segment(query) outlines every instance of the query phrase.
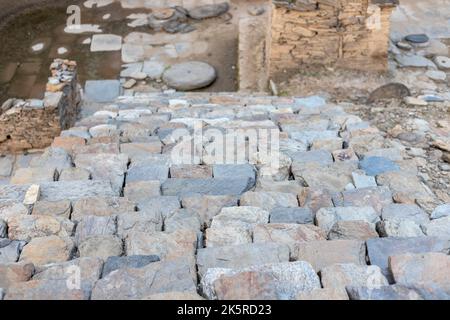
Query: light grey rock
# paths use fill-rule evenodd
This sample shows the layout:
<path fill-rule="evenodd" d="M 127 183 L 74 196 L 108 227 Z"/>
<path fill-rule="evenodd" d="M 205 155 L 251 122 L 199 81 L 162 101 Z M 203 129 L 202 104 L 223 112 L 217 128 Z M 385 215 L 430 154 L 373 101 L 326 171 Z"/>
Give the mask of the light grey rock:
<path fill-rule="evenodd" d="M 13 166 L 14 158 L 14 157 L 9 155 L 7 156 L 1 156 L 0 159 L 0 176 L 5 177 L 9 177 L 11 174 Z"/>
<path fill-rule="evenodd" d="M 76 156 L 75 161 L 76 167 L 83 168 L 90 172 L 93 180 L 105 180 L 110 181 L 113 188 L 119 192 L 122 188 L 124 180 L 124 176 L 127 169 L 128 157 L 123 154 L 116 155 L 101 153 L 99 154 L 81 154 Z"/>
<path fill-rule="evenodd" d="M 269 212 L 265 210 L 258 207 L 246 206 L 240 206 L 238 207 L 226 207 L 221 210 L 219 214 L 212 219 L 211 228 L 219 229 L 224 227 L 231 226 L 243 227 L 249 229 L 254 225 L 258 223 L 267 223 L 269 219 Z"/>
<path fill-rule="evenodd" d="M 287 262 L 289 261 L 289 247 L 285 245 L 273 243 L 264 243 L 260 244 L 248 244 L 233 246 L 213 247 L 211 248 L 199 249 L 197 253 L 197 264 L 200 276 L 203 276 L 209 268 L 242 268 L 257 265 L 261 265 L 270 263 Z"/>
<path fill-rule="evenodd" d="M 333 163 L 333 159 L 331 153 L 325 150 L 315 150 L 311 151 L 299 152 L 292 155 L 293 165 L 301 167 L 302 166 L 309 163 L 313 163 L 321 166 L 325 166 Z"/>
<path fill-rule="evenodd" d="M 16 262 L 19 258 L 20 253 L 23 247 L 25 246 L 26 242 L 24 241 L 20 241 L 5 239 L 0 239 L 0 264 L 7 263 L 11 263 Z"/>
<path fill-rule="evenodd" d="M 29 241 L 33 238 L 55 235 L 62 237 L 71 237 L 75 228 L 75 224 L 67 218 L 55 217 L 44 215 L 18 215 L 8 219 L 8 237 L 13 240 L 18 240 Z"/>
<path fill-rule="evenodd" d="M 388 285 L 388 281 L 382 273 L 380 268 L 377 266 L 364 266 L 352 264 L 335 264 L 323 268 L 320 273 L 322 285 L 325 288 L 329 288 L 344 289 L 348 286 L 365 287 L 363 286 L 374 288 Z"/>
<path fill-rule="evenodd" d="M 120 82 L 117 80 L 87 80 L 85 86 L 85 99 L 90 101 L 97 102 L 110 102 L 115 100 L 120 94 Z"/>
<path fill-rule="evenodd" d="M 123 214 L 127 213 L 131 213 L 135 212 L 135 204 L 122 197 L 87 197 L 89 198 L 84 198 L 74 201 L 73 206 L 73 211 L 71 217 L 72 221 L 78 221 L 84 216 L 110 216 Z"/>
<path fill-rule="evenodd" d="M 167 179 L 162 185 L 162 194 L 165 196 L 185 196 L 197 194 L 208 195 L 239 195 L 250 189 L 251 185 L 249 179 L 245 178 L 237 178 L 215 179 Z"/>
<path fill-rule="evenodd" d="M 164 63 L 157 61 L 150 60 L 148 61 L 144 61 L 144 63 L 142 71 L 146 73 L 148 77 L 155 80 L 160 79 L 162 76 L 166 67 Z"/>
<path fill-rule="evenodd" d="M 170 232 L 182 229 L 192 230 L 198 232 L 200 232 L 202 224 L 201 220 L 199 216 L 195 211 L 187 209 L 179 209 L 172 212 L 169 216 L 165 218 L 164 223 L 164 229 L 166 232 Z"/>
<path fill-rule="evenodd" d="M 0 288 L 0 300 L 4 300 L 3 299 L 5 295 L 5 290 L 2 288 Z"/>
<path fill-rule="evenodd" d="M 270 223 L 287 223 L 308 224 L 312 224 L 314 221 L 314 217 L 311 209 L 307 208 L 290 208 L 276 207 L 271 210 L 270 215 Z"/>
<path fill-rule="evenodd" d="M 103 278 L 110 273 L 116 270 L 128 268 L 140 268 L 144 267 L 153 262 L 160 261 L 159 257 L 154 255 L 135 255 L 131 256 L 121 256 L 123 257 L 114 256 L 107 258 L 104 264 L 102 274 L 102 278 Z"/>
<path fill-rule="evenodd" d="M 182 198 L 182 205 L 183 207 L 194 211 L 198 213 L 204 225 L 208 226 L 211 224 L 211 220 L 218 214 L 221 212 L 222 208 L 227 207 L 233 207 L 238 205 L 238 196 L 231 196 L 197 195 L 192 196 L 187 196 Z"/>
<path fill-rule="evenodd" d="M 72 167 L 72 161 L 71 157 L 67 152 L 67 151 L 61 148 L 54 147 L 50 147 L 45 150 L 43 154 L 38 157 L 33 158 L 30 162 L 28 166 L 35 168 L 48 168 L 52 169 L 56 168 L 57 171 L 60 172 L 64 169 Z"/>
<path fill-rule="evenodd" d="M 436 207 L 431 214 L 431 219 L 436 219 L 448 216 L 450 216 L 450 203 L 445 203 L 447 204 L 443 204 Z"/>
<path fill-rule="evenodd" d="M 71 211 L 71 202 L 67 200 L 63 200 L 59 201 L 37 201 L 33 206 L 32 215 L 47 215 L 69 219 Z"/>
<path fill-rule="evenodd" d="M 60 175 L 58 180 L 61 181 L 83 181 L 90 180 L 91 176 L 90 172 L 87 170 L 83 168 L 76 168 L 75 167 L 71 168 L 63 169 Z"/>
<path fill-rule="evenodd" d="M 113 190 L 109 181 L 61 181 L 59 182 L 49 182 L 40 184 L 41 195 L 40 200 L 52 201 L 69 200 L 76 200 L 82 198 L 99 196 L 100 197 L 110 197 L 119 196 L 118 190 Z"/>
<path fill-rule="evenodd" d="M 197 246 L 198 240 L 198 232 L 186 229 L 180 229 L 173 232 L 154 232 L 150 233 L 144 232 L 130 232 L 125 240 L 126 251 L 127 255 L 155 255 L 159 256 L 161 260 L 166 260 L 184 257 L 189 260 L 193 260 Z"/>
<path fill-rule="evenodd" d="M 155 262 L 139 268 L 124 268 L 110 273 L 96 283 L 92 293 L 92 300 L 131 300 L 141 299 L 149 295 L 153 294 L 177 291 L 178 292 L 196 292 L 196 280 L 192 275 L 194 271 L 192 266 L 185 260 L 179 258 L 179 260 Z"/>
<path fill-rule="evenodd" d="M 426 68 L 437 69 L 436 64 L 434 63 L 430 60 L 424 57 L 417 55 L 412 55 L 400 54 L 395 56 L 395 60 L 398 62 L 401 67 L 409 67 Z"/>
<path fill-rule="evenodd" d="M 143 203 L 147 202 L 150 198 L 157 197 L 161 195 L 161 186 L 160 182 L 156 180 L 150 181 L 143 181 L 131 182 L 127 183 L 124 189 L 124 197 L 133 202 L 138 203 Z"/>
<path fill-rule="evenodd" d="M 299 243 L 297 245 L 291 252 L 291 258 L 296 261 L 306 261 L 310 263 L 316 271 L 319 271 L 325 267 L 331 265 L 338 263 L 350 263 L 358 265 L 366 265 L 365 254 L 366 249 L 363 241 L 351 240 L 320 240 L 318 241 L 311 241 Z"/>
<path fill-rule="evenodd" d="M 202 293 L 209 299 L 224 299 L 224 288 L 228 289 L 233 298 L 238 299 L 245 299 L 251 297 L 255 299 L 269 296 L 274 299 L 283 300 L 293 300 L 299 293 L 313 290 L 321 287 L 319 279 L 309 263 L 302 261 L 297 262 L 287 262 L 268 264 L 235 269 L 221 268 L 214 268 L 208 269 L 201 281 Z M 261 283 L 252 282 L 253 277 L 245 277 L 245 273 L 252 274 L 268 275 L 267 282 L 259 286 Z M 232 277 L 237 276 L 240 281 L 228 283 L 229 287 L 223 283 L 219 286 L 216 285 L 218 280 L 223 279 L 223 277 Z M 271 291 L 270 287 L 275 289 Z"/>
<path fill-rule="evenodd" d="M 233 165 L 221 164 L 223 165 L 213 165 L 213 178 L 249 178 L 251 184 L 254 185 L 256 180 L 256 171 L 253 165 L 249 164 L 245 164 Z"/>
<path fill-rule="evenodd" d="M 363 174 L 359 174 L 359 173 L 354 172 L 352 173 L 353 183 L 356 188 L 376 187 L 377 187 L 376 181 L 374 177 Z"/>
<path fill-rule="evenodd" d="M 249 191 L 242 195 L 240 201 L 240 205 L 245 206 L 251 206 L 263 208 L 267 210 L 270 210 L 277 207 L 298 207 L 298 201 L 296 196 L 292 194 L 288 193 L 276 192 L 257 192 Z"/>
<path fill-rule="evenodd" d="M 415 222 L 419 225 L 425 224 L 429 222 L 429 218 L 428 214 L 417 205 L 403 204 L 390 204 L 383 207 L 382 211 L 381 216 L 383 220 L 395 220 L 393 219 L 407 220 Z"/>
<path fill-rule="evenodd" d="M 90 298 L 83 289 L 72 289 L 68 287 L 67 280 L 32 280 L 25 282 L 20 282 L 16 283 L 9 288 L 4 300 L 86 300 Z"/>
<path fill-rule="evenodd" d="M 32 280 L 41 280 L 64 281 L 68 284 L 74 286 L 74 290 L 79 283 L 81 289 L 83 290 L 86 296 L 90 296 L 91 291 L 96 281 L 100 278 L 103 266 L 103 262 L 100 258 L 84 257 L 61 263 L 54 263 L 45 265 L 38 268 Z M 75 280 L 74 276 L 79 276 L 80 278 Z"/>
<path fill-rule="evenodd" d="M 155 180 L 159 180 L 161 183 L 168 179 L 169 173 L 169 167 L 164 165 L 151 165 L 151 166 L 144 164 L 139 164 L 133 165 L 128 169 L 126 180 L 128 182 L 138 181 Z"/>
<path fill-rule="evenodd" d="M 91 47 L 90 48 L 91 52 L 117 51 L 121 50 L 122 46 L 122 37 L 117 35 L 109 34 L 94 34 L 92 37 Z"/>
<path fill-rule="evenodd" d="M 80 257 L 88 257 L 99 258 L 105 260 L 109 257 L 114 256 L 118 256 L 122 255 L 123 251 L 123 245 L 122 241 L 119 237 L 111 235 L 97 235 L 93 236 L 90 236 L 85 239 L 79 244 L 78 248 Z"/>
<path fill-rule="evenodd" d="M 118 235 L 124 238 L 131 232 L 137 231 L 142 232 L 146 232 L 150 233 L 156 231 L 162 231 L 163 223 L 163 218 L 160 212 L 156 211 L 146 210 L 130 213 L 126 213 L 118 215 L 117 219 Z"/>
<path fill-rule="evenodd" d="M 315 218 L 318 226 L 324 230 L 328 233 L 332 228 L 335 223 L 339 221 L 364 221 L 368 223 L 375 229 L 375 225 L 380 219 L 375 210 L 371 207 L 336 207 L 334 208 L 322 208 L 317 211 Z"/>
<path fill-rule="evenodd" d="M 190 62 L 186 62 L 173 65 L 163 73 L 163 80 L 168 86 L 177 90 L 183 91 L 187 91 L 202 88 L 207 86 L 214 82 L 217 76 L 216 71 L 213 67 L 206 63 L 197 61 L 192 61 Z"/>
<path fill-rule="evenodd" d="M 205 238 L 206 247 L 215 247 L 237 245 L 249 243 L 252 243 L 252 236 L 251 231 L 248 226 L 242 222 L 240 223 L 234 222 L 232 226 L 226 226 L 218 228 L 210 228 L 206 229 L 205 234 Z"/>
<path fill-rule="evenodd" d="M 438 219 L 435 219 L 428 223 L 422 226 L 422 228 L 425 234 L 429 236 L 446 237 L 450 237 L 450 216 L 446 216 Z"/>
<path fill-rule="evenodd" d="M 104 235 L 112 235 L 116 234 L 117 229 L 116 222 L 116 216 L 83 216 L 80 220 L 77 226 L 75 236 L 77 243 L 81 243 L 89 237 L 91 236 Z"/>
<path fill-rule="evenodd" d="M 225 13 L 229 11 L 230 5 L 226 2 L 221 2 L 223 3 L 215 4 L 209 4 L 196 7 L 192 8 L 193 9 L 188 10 L 188 15 L 192 18 L 198 20 L 216 17 Z"/>
<path fill-rule="evenodd" d="M 439 69 L 447 71 L 448 70 L 450 70 L 450 59 L 449 57 L 441 56 L 436 56 L 434 59 L 434 61 Z"/>
<path fill-rule="evenodd" d="M 401 218 L 393 218 L 380 221 L 377 225 L 377 230 L 379 234 L 383 237 L 416 237 L 425 236 L 422 230 L 421 225 L 413 220 L 405 220 Z"/>
<path fill-rule="evenodd" d="M 139 203 L 138 206 L 140 211 L 143 211 L 149 214 L 153 212 L 161 214 L 162 217 L 165 218 L 171 215 L 171 213 L 181 208 L 181 204 L 179 198 L 176 196 L 160 196 L 158 197 L 153 197 Z M 187 208 L 186 206 L 183 207 Z"/>
<path fill-rule="evenodd" d="M 346 287 L 347 292 L 349 296 L 350 300 L 423 300 L 422 296 L 415 290 L 401 285 L 396 284 L 388 286 L 383 286 L 376 288 L 370 288 L 366 286 L 350 286 Z"/>
<path fill-rule="evenodd" d="M 443 252 L 448 254 L 450 251 L 450 238 L 428 237 L 422 237 L 400 238 L 391 237 L 387 238 L 373 238 L 366 241 L 368 256 L 371 265 L 378 265 L 382 270 L 384 275 L 387 276 L 391 283 L 392 280 L 392 276 L 388 268 L 388 258 L 395 255 L 408 253 L 412 253 L 416 254 L 430 252 Z"/>
<path fill-rule="evenodd" d="M 360 240 L 364 241 L 371 238 L 375 238 L 379 236 L 375 229 L 373 228 L 373 224 L 363 221 L 356 220 L 354 221 L 348 221 L 343 220 L 335 222 L 328 234 L 328 240 L 336 240 L 340 239 L 345 240 Z"/>
<path fill-rule="evenodd" d="M 354 207 L 370 206 L 374 208 L 377 213 L 381 214 L 381 209 L 385 206 L 393 203 L 392 193 L 388 187 L 369 187 L 367 188 L 357 189 L 345 191 L 340 194 L 333 195 L 333 204 L 336 206 L 356 206 Z"/>

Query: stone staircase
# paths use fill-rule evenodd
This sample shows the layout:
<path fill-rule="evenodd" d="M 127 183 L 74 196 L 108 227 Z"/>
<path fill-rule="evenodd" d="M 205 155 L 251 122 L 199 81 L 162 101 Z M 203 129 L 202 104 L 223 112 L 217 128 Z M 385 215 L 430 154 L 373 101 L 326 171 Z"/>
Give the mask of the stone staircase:
<path fill-rule="evenodd" d="M 317 96 L 304 98 L 243 95 L 236 93 L 156 93 L 120 97 L 112 103 L 84 103 L 80 118 L 74 127 L 62 132 L 48 149 L 39 152 L 2 158 L 1 168 L 10 167 L 0 189 L 0 295 L 6 299 L 383 299 L 449 299 L 450 205 L 440 203 L 419 177 L 416 162 L 398 141 L 390 140 L 370 124 Z M 244 139 L 235 141 L 224 157 L 212 145 L 236 132 L 244 132 Z M 172 155 L 182 150 L 190 151 L 190 164 Z M 263 147 L 266 143 L 276 151 L 267 155 Z"/>

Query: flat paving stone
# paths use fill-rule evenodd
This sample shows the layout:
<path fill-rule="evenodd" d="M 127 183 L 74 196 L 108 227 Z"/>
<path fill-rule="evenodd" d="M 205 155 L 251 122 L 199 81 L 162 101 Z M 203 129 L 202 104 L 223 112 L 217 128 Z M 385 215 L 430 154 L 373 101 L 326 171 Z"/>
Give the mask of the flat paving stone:
<path fill-rule="evenodd" d="M 120 94 L 120 81 L 116 80 L 87 80 L 85 86 L 85 99 L 90 101 L 97 102 L 110 102 L 116 99 Z"/>
<path fill-rule="evenodd" d="M 90 48 L 91 52 L 100 52 L 113 51 L 117 51 L 121 50 L 122 46 L 122 37 L 117 35 L 109 34 L 95 34 L 92 38 L 91 46 Z"/>

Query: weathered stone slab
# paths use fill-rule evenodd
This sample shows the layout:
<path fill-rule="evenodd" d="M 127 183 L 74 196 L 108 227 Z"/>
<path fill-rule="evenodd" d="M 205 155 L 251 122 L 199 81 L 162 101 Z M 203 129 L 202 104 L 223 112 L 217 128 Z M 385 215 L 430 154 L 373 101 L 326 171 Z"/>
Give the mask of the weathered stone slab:
<path fill-rule="evenodd" d="M 422 226 L 423 231 L 426 235 L 430 236 L 449 237 L 450 237 L 450 216 L 449 216 L 441 218 L 432 220 L 432 221 Z"/>
<path fill-rule="evenodd" d="M 189 179 L 198 179 L 211 178 L 213 175 L 212 167 L 207 165 L 173 165 L 170 169 L 170 178 Z"/>
<path fill-rule="evenodd" d="M 125 240 L 127 255 L 154 255 L 159 256 L 161 260 L 170 260 L 185 256 L 190 257 L 194 256 L 197 245 L 197 233 L 191 230 L 181 229 L 171 233 L 161 232 L 146 233 L 142 232 L 133 232 L 129 234 Z"/>
<path fill-rule="evenodd" d="M 5 300 L 87 300 L 89 297 L 82 289 L 72 289 L 68 288 L 66 280 L 32 280 L 30 281 L 17 283 L 10 287 L 5 297 Z"/>
<path fill-rule="evenodd" d="M 82 289 L 86 296 L 89 297 L 94 284 L 100 277 L 101 275 L 103 265 L 103 261 L 98 258 L 84 257 L 60 263 L 54 263 L 45 265 L 39 268 L 33 278 L 33 280 L 42 280 L 65 281 L 68 286 L 76 287 L 80 285 L 79 289 Z M 74 278 L 77 274 L 80 278 L 75 280 Z"/>
<path fill-rule="evenodd" d="M 252 236 L 251 231 L 243 222 L 241 227 L 235 223 L 233 226 L 223 226 L 219 228 L 210 228 L 206 229 L 205 234 L 206 240 L 205 238 L 206 247 L 212 247 L 227 246 L 244 244 L 248 243 L 252 243 Z"/>
<path fill-rule="evenodd" d="M 162 194 L 166 196 L 187 196 L 195 194 L 210 195 L 239 195 L 250 189 L 252 186 L 246 178 L 228 178 L 224 179 L 167 179 L 162 185 Z"/>
<path fill-rule="evenodd" d="M 377 266 L 364 266 L 352 264 L 335 264 L 322 268 L 320 272 L 321 276 L 321 281 L 324 288 L 332 288 L 345 290 L 346 286 L 366 287 L 375 288 L 388 285 L 388 281 L 382 273 L 380 268 Z"/>
<path fill-rule="evenodd" d="M 47 182 L 55 180 L 56 174 L 55 168 L 18 168 L 15 172 L 10 181 L 11 184 L 23 185 L 24 184 L 31 184 L 35 183 L 38 184 L 42 182 Z"/>
<path fill-rule="evenodd" d="M 151 166 L 143 164 L 137 164 L 131 166 L 128 170 L 126 179 L 127 183 L 130 182 L 142 181 L 157 180 L 163 182 L 168 179 L 169 173 L 169 167 L 164 165 L 151 165 Z"/>
<path fill-rule="evenodd" d="M 159 257 L 155 255 L 134 255 L 130 256 L 124 256 L 120 257 L 116 256 L 112 256 L 106 259 L 104 266 L 103 265 L 102 278 L 103 278 L 107 275 L 113 271 L 126 268 L 141 268 L 153 262 L 160 261 Z"/>
<path fill-rule="evenodd" d="M 271 210 L 270 215 L 270 223 L 288 223 L 307 224 L 311 224 L 315 221 L 311 209 L 307 208 L 290 208 L 276 207 Z"/>
<path fill-rule="evenodd" d="M 251 206 L 263 208 L 267 210 L 271 210 L 276 207 L 298 207 L 298 201 L 296 196 L 292 194 L 287 193 L 275 192 L 251 192 L 247 192 L 241 196 L 240 203 L 241 206 Z"/>
<path fill-rule="evenodd" d="M 346 289 L 349 296 L 351 300 L 423 300 L 420 294 L 415 290 L 401 285 L 395 284 L 396 285 L 384 286 L 377 288 L 369 288 L 365 286 L 361 287 L 349 286 Z"/>
<path fill-rule="evenodd" d="M 18 282 L 23 282 L 27 281 L 31 278 L 33 274 L 35 269 L 33 263 L 27 263 L 19 262 L 21 263 L 16 263 L 0 264 L 0 287 L 7 290 L 11 284 Z"/>
<path fill-rule="evenodd" d="M 91 236 L 104 235 L 115 235 L 117 231 L 116 216 L 83 216 L 79 221 L 77 225 L 75 236 L 76 242 L 79 243 L 83 242 L 85 239 Z"/>
<path fill-rule="evenodd" d="M 20 240 L 29 241 L 33 238 L 54 235 L 62 237 L 71 237 L 76 225 L 71 221 L 65 218 L 61 218 L 43 215 L 17 215 L 8 220 L 8 235 L 11 240 Z"/>
<path fill-rule="evenodd" d="M 389 188 L 383 187 L 372 187 L 370 188 L 356 189 L 342 192 L 340 195 L 333 196 L 333 202 L 335 206 L 353 206 L 358 207 L 369 206 L 373 207 L 380 215 L 383 207 L 389 204 L 393 203 L 392 194 Z"/>
<path fill-rule="evenodd" d="M 51 263 L 62 262 L 69 260 L 73 253 L 75 246 L 73 242 L 70 238 L 63 238 L 53 235 L 45 237 L 34 238 L 26 245 L 25 245 L 20 256 L 20 261 L 30 262 L 36 265 L 43 265 Z"/>
<path fill-rule="evenodd" d="M 7 239 L 0 239 L 0 264 L 16 262 L 19 258 L 20 253 L 23 247 L 26 243 L 25 241 L 14 241 Z"/>
<path fill-rule="evenodd" d="M 117 80 L 90 80 L 86 81 L 85 88 L 85 98 L 90 101 L 97 102 L 110 102 L 116 99 L 120 94 L 120 82 Z"/>
<path fill-rule="evenodd" d="M 79 221 L 82 217 L 87 216 L 110 216 L 136 212 L 135 211 L 135 204 L 127 199 L 120 197 L 87 197 L 89 198 L 84 198 L 74 201 L 73 206 L 73 211 L 71 217 L 73 221 Z"/>
<path fill-rule="evenodd" d="M 429 217 L 426 212 L 416 205 L 410 204 L 390 204 L 383 207 L 382 211 L 381 216 L 383 220 L 392 220 L 396 219 L 412 221 L 420 225 L 425 224 L 429 222 Z"/>
<path fill-rule="evenodd" d="M 83 168 L 76 168 L 75 167 L 71 168 L 63 169 L 60 175 L 58 180 L 61 181 L 76 181 L 81 180 L 83 181 L 90 180 L 91 176 L 90 172 L 87 170 Z"/>
<path fill-rule="evenodd" d="M 366 265 L 365 256 L 365 247 L 364 242 L 353 240 L 334 240 L 330 241 L 313 241 L 298 243 L 295 248 L 291 253 L 292 258 L 297 261 L 306 261 L 310 263 L 316 271 L 318 271 L 327 266 L 338 263 L 352 263 L 358 265 Z"/>
<path fill-rule="evenodd" d="M 124 196 L 130 201 L 137 203 L 143 203 L 147 202 L 150 198 L 157 197 L 161 195 L 161 185 L 159 181 L 139 181 L 135 182 L 131 182 L 127 183 L 124 189 Z"/>
<path fill-rule="evenodd" d="M 141 299 L 149 295 L 174 291 L 181 292 L 196 292 L 196 279 L 191 275 L 196 273 L 190 263 L 183 259 L 178 260 L 155 262 L 140 268 L 124 268 L 110 273 L 96 283 L 92 293 L 92 300 L 120 300 Z"/>
<path fill-rule="evenodd" d="M 211 248 L 199 249 L 197 253 L 197 264 L 200 276 L 203 276 L 209 268 L 243 268 L 256 265 L 261 265 L 270 263 L 287 262 L 289 261 L 289 248 L 285 245 L 273 243 L 265 243 L 261 244 L 248 244 L 233 246 L 213 247 Z"/>
<path fill-rule="evenodd" d="M 101 197 L 110 197 L 119 196 L 118 190 L 113 190 L 109 181 L 71 181 L 63 182 L 59 182 L 41 183 L 41 195 L 40 200 L 52 201 L 69 200 L 76 200 L 81 198 L 94 197 L 98 196 Z"/>
<path fill-rule="evenodd" d="M 237 269 L 231 269 L 215 268 L 209 269 L 201 281 L 203 293 L 210 299 L 229 300 L 268 300 L 285 300 L 294 299 L 300 292 L 308 292 L 314 289 L 320 288 L 320 282 L 318 277 L 310 265 L 305 262 L 302 261 L 298 262 L 288 262 L 263 265 Z"/>
<path fill-rule="evenodd" d="M 448 272 L 450 269 L 450 256 L 444 253 L 428 252 L 429 253 L 413 254 L 404 254 L 391 256 L 389 260 L 389 267 L 392 273 L 394 280 L 397 284 L 403 285 L 414 288 L 417 287 L 423 287 L 442 297 L 447 299 L 450 298 L 450 278 Z"/>
<path fill-rule="evenodd" d="M 258 224 L 253 229 L 253 243 L 273 242 L 287 244 L 293 251 L 296 243 L 321 240 L 326 240 L 326 233 L 321 229 L 313 225 L 290 224 L 274 223 L 268 224 Z"/>
<path fill-rule="evenodd" d="M 176 196 L 159 196 L 157 197 L 152 197 L 140 202 L 138 205 L 139 211 L 143 211 L 147 214 L 160 214 L 164 219 L 172 214 L 171 213 L 181 208 L 181 204 L 179 198 Z M 186 208 L 186 206 L 182 206 Z M 198 212 L 197 210 L 194 211 Z"/>
<path fill-rule="evenodd" d="M 220 165 L 213 165 L 213 174 L 214 178 L 248 178 L 251 184 L 254 185 L 256 180 L 256 171 L 253 165 L 249 164 L 241 164 L 237 165 L 225 164 Z"/>
<path fill-rule="evenodd" d="M 380 219 L 375 210 L 371 207 L 334 207 L 330 208 L 323 208 L 317 211 L 315 218 L 318 226 L 324 230 L 328 234 L 336 222 L 341 221 L 364 221 L 368 223 L 372 226 L 373 230 L 375 230 L 375 225 Z"/>
<path fill-rule="evenodd" d="M 95 52 L 116 51 L 121 50 L 122 46 L 122 37 L 120 36 L 115 35 L 111 34 L 94 34 L 92 37 L 91 47 L 90 48 L 91 52 Z"/>
<path fill-rule="evenodd" d="M 371 238 L 375 238 L 380 237 L 374 228 L 373 224 L 363 221 L 349 221 L 341 220 L 334 223 L 328 234 L 328 240 L 335 240 L 339 239 L 344 240 L 360 240 L 364 241 Z"/>
<path fill-rule="evenodd" d="M 33 215 L 47 215 L 69 219 L 71 211 L 71 202 L 67 200 L 63 200 L 59 201 L 38 201 L 34 204 L 32 212 Z"/>
<path fill-rule="evenodd" d="M 184 208 L 190 209 L 198 213 L 204 225 L 209 226 L 213 218 L 225 207 L 232 207 L 238 205 L 238 198 L 235 196 L 231 196 L 197 195 L 193 195 L 191 196 L 186 196 L 182 198 L 182 204 Z"/>
<path fill-rule="evenodd" d="M 118 235 L 124 238 L 128 234 L 134 231 L 151 233 L 155 231 L 162 231 L 163 223 L 163 218 L 160 212 L 154 211 L 138 211 L 140 212 L 135 212 L 118 215 L 117 220 L 117 231 Z"/>
<path fill-rule="evenodd" d="M 178 230 L 184 229 L 191 230 L 198 232 L 201 230 L 202 222 L 199 216 L 195 211 L 188 209 L 178 209 L 172 212 L 165 218 L 164 223 L 164 230 L 168 232 L 172 232 Z"/>
<path fill-rule="evenodd" d="M 78 246 L 79 256 L 82 257 L 86 257 L 99 258 L 105 260 L 109 257 L 114 256 L 119 256 L 123 254 L 123 244 L 121 238 L 113 235 L 93 235 L 95 236 L 90 236 L 83 240 Z"/>
<path fill-rule="evenodd" d="M 211 228 L 219 229 L 224 227 L 231 226 L 243 227 L 249 229 L 253 226 L 258 223 L 267 223 L 269 219 L 269 212 L 265 210 L 258 207 L 244 206 L 237 207 L 227 207 L 223 208 L 219 214 L 214 217 L 211 224 Z"/>
<path fill-rule="evenodd" d="M 388 238 L 377 238 L 366 240 L 367 248 L 370 264 L 379 266 L 390 281 L 391 279 L 391 275 L 388 269 L 388 258 L 391 256 L 408 253 L 415 254 L 431 252 L 443 252 L 448 254 L 450 251 L 450 238 L 426 237 L 398 238 L 390 237 Z"/>

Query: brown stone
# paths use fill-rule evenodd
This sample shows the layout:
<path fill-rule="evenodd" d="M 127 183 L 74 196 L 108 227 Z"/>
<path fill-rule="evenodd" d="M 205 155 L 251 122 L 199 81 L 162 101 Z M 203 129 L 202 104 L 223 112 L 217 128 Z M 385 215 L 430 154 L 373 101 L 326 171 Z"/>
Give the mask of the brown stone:
<path fill-rule="evenodd" d="M 0 287 L 7 290 L 11 284 L 18 282 L 22 282 L 27 281 L 31 278 L 34 272 L 34 266 L 32 263 L 28 263 L 18 262 L 20 263 L 0 264 Z"/>
<path fill-rule="evenodd" d="M 43 265 L 51 263 L 62 262 L 69 260 L 72 255 L 74 249 L 74 245 L 73 241 L 69 238 L 63 238 L 53 235 L 46 237 L 34 238 L 24 247 L 20 257 L 20 261 L 31 262 L 36 265 Z"/>
<path fill-rule="evenodd" d="M 327 237 L 331 240 L 339 239 L 348 240 L 360 240 L 364 241 L 371 238 L 378 237 L 379 235 L 369 223 L 364 221 L 338 221 L 333 225 Z"/>

